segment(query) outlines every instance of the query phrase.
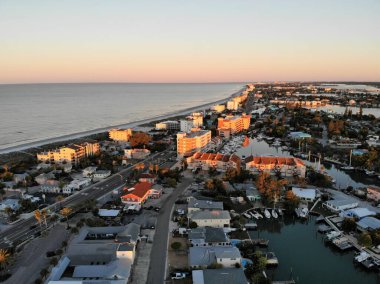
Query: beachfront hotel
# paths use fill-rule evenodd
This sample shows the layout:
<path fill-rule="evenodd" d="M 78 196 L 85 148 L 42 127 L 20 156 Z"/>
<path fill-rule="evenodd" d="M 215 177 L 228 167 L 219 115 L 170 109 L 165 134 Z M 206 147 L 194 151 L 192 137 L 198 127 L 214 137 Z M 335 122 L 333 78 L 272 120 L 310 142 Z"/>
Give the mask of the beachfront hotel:
<path fill-rule="evenodd" d="M 306 173 L 306 167 L 304 163 L 300 159 L 292 157 L 283 157 L 261 156 L 250 156 L 245 159 L 246 170 L 255 173 L 253 174 L 258 174 L 261 172 L 266 172 L 273 175 L 280 173 L 282 177 L 289 177 L 298 176 L 304 178 Z"/>
<path fill-rule="evenodd" d="M 189 169 L 195 169 L 200 168 L 207 171 L 211 168 L 215 168 L 217 170 L 221 172 L 225 172 L 228 168 L 233 168 L 240 171 L 241 164 L 241 160 L 236 154 L 230 155 L 225 155 L 218 153 L 216 154 L 212 153 L 208 153 L 196 152 L 195 154 L 187 158 L 186 161 Z"/>
<path fill-rule="evenodd" d="M 37 160 L 43 162 L 56 163 L 69 162 L 67 163 L 77 164 L 84 158 L 92 156 L 100 152 L 100 147 L 98 142 L 92 141 L 90 142 L 85 142 L 81 144 L 71 144 L 67 146 L 62 147 L 58 149 L 49 151 L 42 152 L 37 154 Z"/>
<path fill-rule="evenodd" d="M 207 130 L 198 130 L 188 133 L 186 133 L 182 132 L 177 134 L 177 156 L 180 157 L 189 156 L 198 151 L 202 151 L 208 147 L 211 140 L 211 131 Z"/>
<path fill-rule="evenodd" d="M 240 116 L 231 116 L 231 115 L 224 117 L 218 118 L 218 132 L 219 136 L 223 137 L 228 138 L 232 135 L 240 132 L 244 130 L 248 130 L 250 123 L 251 116 L 249 115 L 243 114 Z"/>
<path fill-rule="evenodd" d="M 132 129 L 120 129 L 114 128 L 116 129 L 111 129 L 109 132 L 109 138 L 115 141 L 117 141 L 128 142 L 132 135 Z"/>

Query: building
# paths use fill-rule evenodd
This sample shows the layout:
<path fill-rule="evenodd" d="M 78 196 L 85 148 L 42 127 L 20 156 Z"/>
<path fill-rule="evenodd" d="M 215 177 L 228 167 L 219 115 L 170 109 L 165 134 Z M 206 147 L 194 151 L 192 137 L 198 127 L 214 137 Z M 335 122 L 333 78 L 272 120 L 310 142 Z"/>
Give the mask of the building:
<path fill-rule="evenodd" d="M 146 149 L 125 149 L 124 152 L 125 157 L 129 159 L 143 159 L 147 158 L 150 154 L 151 153 L 150 150 Z"/>
<path fill-rule="evenodd" d="M 277 174 L 281 174 L 282 177 L 289 177 L 298 176 L 304 178 L 306 173 L 306 167 L 302 160 L 292 157 L 283 157 L 261 156 L 251 156 L 247 157 L 245 161 L 246 169 L 256 174 L 261 172 L 265 172 L 269 173 L 273 175 Z"/>
<path fill-rule="evenodd" d="M 218 105 L 213 105 L 211 108 L 212 111 L 219 113 L 223 112 L 226 108 L 226 106 L 222 104 L 216 104 Z"/>
<path fill-rule="evenodd" d="M 233 99 L 227 102 L 227 109 L 230 110 L 237 110 L 239 107 L 239 102 L 237 100 L 233 100 Z"/>
<path fill-rule="evenodd" d="M 338 199 L 334 200 L 330 200 L 325 202 L 326 207 L 335 212 L 339 212 L 350 209 L 355 208 L 358 206 L 358 202 L 356 200 L 344 199 Z"/>
<path fill-rule="evenodd" d="M 28 176 L 29 178 L 29 174 L 25 173 L 21 173 L 23 174 L 14 174 L 13 176 L 13 180 L 16 184 L 21 182 L 25 182 L 27 178 Z"/>
<path fill-rule="evenodd" d="M 367 187 L 367 198 L 374 201 L 378 202 L 380 199 L 380 187 L 376 186 L 371 186 Z"/>
<path fill-rule="evenodd" d="M 131 205 L 140 205 L 140 206 L 148 199 L 150 190 L 152 189 L 153 184 L 146 182 L 140 182 L 136 184 L 131 188 L 129 189 L 127 194 L 122 196 L 121 199 L 124 204 Z"/>
<path fill-rule="evenodd" d="M 316 199 L 317 194 L 315 189 L 305 188 L 292 187 L 292 193 L 303 201 L 312 202 Z"/>
<path fill-rule="evenodd" d="M 224 209 L 223 204 L 223 202 L 217 201 L 203 200 L 197 199 L 194 197 L 189 197 L 188 200 L 188 214 L 190 214 L 197 211 L 204 210 L 222 210 Z"/>
<path fill-rule="evenodd" d="M 305 139 L 310 139 L 312 136 L 310 134 L 302 132 L 290 132 L 289 135 L 290 138 L 294 140 Z"/>
<path fill-rule="evenodd" d="M 223 118 L 223 117 L 218 118 L 218 127 L 217 125 L 218 134 L 222 137 L 228 138 L 232 135 L 249 129 L 250 123 L 251 115 L 242 114 L 241 116 L 232 116 L 230 115 Z"/>
<path fill-rule="evenodd" d="M 154 184 L 156 182 L 157 176 L 153 174 L 149 173 L 142 173 L 139 178 L 139 182 L 146 182 Z"/>
<path fill-rule="evenodd" d="M 180 123 L 177 121 L 165 121 L 157 123 L 156 122 L 155 129 L 158 130 L 179 130 L 180 128 Z"/>
<path fill-rule="evenodd" d="M 96 166 L 91 166 L 89 167 L 85 167 L 87 168 L 83 169 L 82 173 L 83 177 L 92 177 L 95 172 L 96 172 L 97 168 Z"/>
<path fill-rule="evenodd" d="M 3 212 L 8 208 L 12 209 L 14 211 L 20 208 L 19 199 L 15 199 L 10 198 L 3 200 L 0 203 L 0 211 L 4 211 Z"/>
<path fill-rule="evenodd" d="M 190 268 L 194 269 L 199 268 L 206 268 L 211 265 L 216 264 L 221 264 L 225 268 L 229 268 L 236 267 L 235 264 L 241 264 L 241 255 L 239 249 L 233 246 L 223 246 L 203 247 L 197 246 L 195 247 L 190 247 L 189 252 L 188 261 Z"/>
<path fill-rule="evenodd" d="M 177 156 L 180 157 L 189 156 L 198 151 L 200 151 L 204 150 L 208 147 L 211 140 L 211 131 L 207 130 L 200 130 L 189 133 L 184 133 L 182 132 L 177 134 Z"/>
<path fill-rule="evenodd" d="M 358 230 L 363 231 L 372 231 L 380 229 L 380 220 L 376 218 L 372 217 L 364 217 L 364 218 L 360 220 L 356 223 L 357 225 Z"/>
<path fill-rule="evenodd" d="M 180 131 L 183 132 L 189 132 L 194 128 L 198 128 L 202 126 L 203 124 L 203 114 L 201 113 L 192 113 L 192 115 L 188 116 L 184 119 L 180 120 Z"/>
<path fill-rule="evenodd" d="M 249 284 L 249 283 L 242 268 L 236 268 L 234 269 L 212 269 L 196 270 L 192 270 L 192 274 L 193 284 L 216 284 L 214 283 L 223 284 L 231 284 L 229 283 L 238 284 Z"/>
<path fill-rule="evenodd" d="M 188 214 L 188 217 L 192 220 L 190 221 L 196 222 L 199 227 L 204 227 L 208 226 L 218 228 L 229 227 L 231 218 L 228 210 L 200 210 Z"/>
<path fill-rule="evenodd" d="M 132 129 L 120 129 L 114 128 L 116 129 L 111 129 L 109 132 L 109 138 L 115 141 L 122 142 L 128 142 L 130 139 L 133 133 Z"/>
<path fill-rule="evenodd" d="M 194 246 L 230 246 L 231 244 L 230 240 L 227 235 L 224 231 L 223 228 L 203 227 L 199 227 L 194 229 L 193 230 L 192 228 L 188 234 L 188 239 L 191 245 Z"/>
<path fill-rule="evenodd" d="M 46 184 L 50 179 L 50 181 L 55 179 L 55 175 L 54 174 L 50 172 L 51 173 L 43 173 L 35 177 L 34 180 L 40 185 Z"/>
<path fill-rule="evenodd" d="M 96 181 L 104 179 L 110 176 L 111 175 L 111 171 L 109 170 L 97 170 L 93 175 L 93 179 Z"/>
<path fill-rule="evenodd" d="M 209 153 L 196 152 L 191 156 L 186 159 L 187 164 L 189 169 L 195 169 L 199 168 L 206 171 L 211 168 L 215 168 L 217 170 L 221 172 L 225 172 L 228 168 L 233 168 L 240 171 L 241 165 L 241 160 L 236 154 L 230 155 L 225 155 L 218 153 L 217 154 Z"/>
<path fill-rule="evenodd" d="M 340 212 L 339 216 L 346 218 L 346 217 L 351 218 L 355 218 L 359 220 L 366 217 L 371 216 L 376 216 L 376 212 L 372 211 L 371 211 L 367 208 L 355 208 L 351 209 Z"/>
<path fill-rule="evenodd" d="M 43 152 L 37 154 L 37 158 L 39 161 L 53 163 L 60 163 L 67 162 L 76 165 L 83 159 L 97 154 L 100 152 L 100 146 L 98 142 L 93 141 L 91 142 L 85 142 L 81 144 L 72 144 L 60 148 L 55 150 Z"/>

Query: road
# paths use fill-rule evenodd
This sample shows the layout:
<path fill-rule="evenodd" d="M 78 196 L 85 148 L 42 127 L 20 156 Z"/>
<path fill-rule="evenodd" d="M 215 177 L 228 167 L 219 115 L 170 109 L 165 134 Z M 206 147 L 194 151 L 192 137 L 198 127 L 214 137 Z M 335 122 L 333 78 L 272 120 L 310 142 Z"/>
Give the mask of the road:
<path fill-rule="evenodd" d="M 62 201 L 51 205 L 46 208 L 53 212 L 58 212 L 60 207 L 72 207 L 82 203 L 86 200 L 96 199 L 108 193 L 114 189 L 123 186 L 128 175 L 133 170 L 134 166 L 130 166 L 104 180 L 90 186 L 66 198 Z M 19 221 L 9 228 L 0 233 L 0 248 L 6 248 L 11 246 L 16 242 L 21 242 L 29 238 L 40 231 L 39 225 L 31 230 L 31 226 L 37 225 L 37 220 L 33 217 Z M 142 161 L 146 166 L 149 162 L 158 157 L 167 158 L 170 154 L 170 148 L 164 151 L 153 155 Z"/>
<path fill-rule="evenodd" d="M 156 230 L 153 243 L 150 259 L 151 257 L 147 283 L 157 283 L 161 284 L 164 283 L 166 264 L 169 223 L 170 216 L 173 206 L 175 202 L 178 198 L 192 182 L 193 180 L 189 178 L 183 178 L 183 180 L 177 187 L 173 192 L 165 201 L 162 205 L 160 212 L 157 218 L 156 226 Z"/>

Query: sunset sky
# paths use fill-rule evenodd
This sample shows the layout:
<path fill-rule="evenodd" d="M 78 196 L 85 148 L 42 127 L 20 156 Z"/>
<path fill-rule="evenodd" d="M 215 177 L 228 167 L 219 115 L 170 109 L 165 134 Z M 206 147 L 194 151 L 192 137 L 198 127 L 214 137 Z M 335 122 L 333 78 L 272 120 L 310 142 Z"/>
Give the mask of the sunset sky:
<path fill-rule="evenodd" d="M 57 82 L 232 82 L 288 80 L 353 80 L 380 81 L 380 0 L 309 1 L 301 0 L 256 0 L 174 0 L 170 1 L 154 0 L 59 0 L 0 0 L 0 83 Z"/>

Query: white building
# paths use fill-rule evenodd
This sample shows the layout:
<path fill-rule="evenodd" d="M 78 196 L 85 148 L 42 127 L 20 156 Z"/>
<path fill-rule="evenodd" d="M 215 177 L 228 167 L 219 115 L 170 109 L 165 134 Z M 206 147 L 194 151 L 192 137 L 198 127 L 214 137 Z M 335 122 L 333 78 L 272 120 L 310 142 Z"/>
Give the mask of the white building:
<path fill-rule="evenodd" d="M 180 123 L 177 121 L 165 121 L 157 123 L 156 122 L 155 129 L 158 130 L 179 130 L 180 128 Z"/>
<path fill-rule="evenodd" d="M 93 179 L 96 180 L 101 180 L 106 178 L 110 176 L 111 175 L 111 171 L 109 170 L 97 170 L 93 175 Z"/>
<path fill-rule="evenodd" d="M 196 211 L 190 214 L 188 214 L 188 217 L 192 220 L 190 221 L 196 222 L 199 227 L 205 227 L 207 226 L 214 227 L 218 228 L 229 227 L 231 218 L 229 212 L 230 211 L 222 210 L 199 210 L 201 211 Z"/>
<path fill-rule="evenodd" d="M 341 212 L 341 211 L 350 209 L 355 208 L 358 206 L 358 202 L 354 200 L 346 199 L 338 199 L 336 200 L 330 200 L 325 202 L 326 207 L 335 212 Z"/>
<path fill-rule="evenodd" d="M 219 113 L 223 112 L 226 108 L 226 106 L 222 104 L 218 104 L 220 105 L 213 105 L 211 108 L 212 111 Z"/>
<path fill-rule="evenodd" d="M 313 202 L 316 198 L 317 194 L 315 189 L 293 187 L 292 190 L 293 194 L 299 198 L 304 201 L 311 202 Z"/>
<path fill-rule="evenodd" d="M 94 176 L 92 175 L 96 172 L 97 168 L 96 166 L 92 166 L 88 167 L 84 169 L 83 169 L 82 173 L 83 177 L 89 177 Z"/>

